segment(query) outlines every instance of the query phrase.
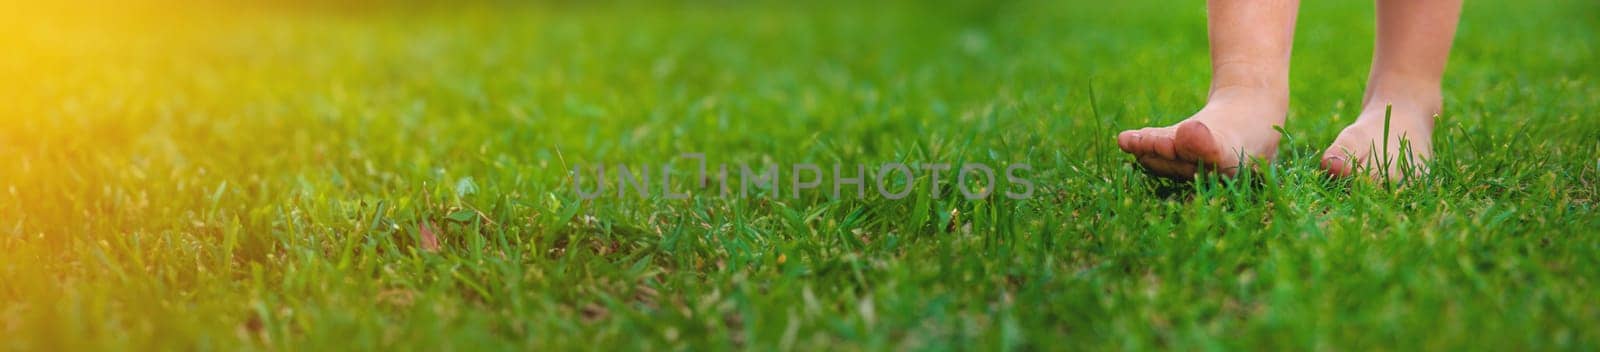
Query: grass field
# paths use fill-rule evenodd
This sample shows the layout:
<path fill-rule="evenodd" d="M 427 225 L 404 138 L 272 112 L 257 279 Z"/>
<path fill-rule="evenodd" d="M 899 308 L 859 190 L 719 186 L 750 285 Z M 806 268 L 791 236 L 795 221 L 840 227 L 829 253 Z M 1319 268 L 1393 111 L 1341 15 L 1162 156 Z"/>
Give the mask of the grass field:
<path fill-rule="evenodd" d="M 1173 183 L 1147 177 L 1113 143 L 1117 130 L 1176 121 L 1201 106 L 1208 80 L 1203 5 L 1142 0 L 1129 2 L 737 3 L 349 6 L 294 5 L 23 7 L 0 19 L 0 203 L 0 350 L 160 350 L 799 349 L 1039 349 L 1596 350 L 1600 341 L 1600 5 L 1592 1 L 1469 1 L 1445 83 L 1446 107 L 1436 136 L 1439 156 L 1428 178 L 1395 185 L 1327 180 L 1316 169 L 1316 155 L 1357 112 L 1371 49 L 1372 4 L 1359 1 L 1307 1 L 1301 12 L 1293 72 L 1293 104 L 1279 163 L 1244 180 Z M 905 199 L 832 197 L 825 191 L 726 198 L 679 184 L 690 196 L 579 198 L 568 179 L 573 165 L 658 165 L 698 151 L 712 164 L 879 164 L 891 162 L 1030 164 L 1035 193 L 1026 199 L 953 197 L 950 173 L 938 183 L 947 195 L 932 198 L 929 173 L 918 173 Z"/>

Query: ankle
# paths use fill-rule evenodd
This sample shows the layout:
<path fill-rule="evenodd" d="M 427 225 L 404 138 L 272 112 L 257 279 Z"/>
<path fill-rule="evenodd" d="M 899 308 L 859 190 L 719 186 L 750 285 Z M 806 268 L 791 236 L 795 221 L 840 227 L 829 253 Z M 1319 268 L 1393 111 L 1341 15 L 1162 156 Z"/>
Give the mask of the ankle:
<path fill-rule="evenodd" d="M 1271 107 L 1288 107 L 1288 87 L 1258 86 L 1251 86 L 1235 85 L 1233 86 L 1216 86 L 1211 89 L 1208 95 L 1208 104 L 1221 103 L 1243 103 Z"/>
<path fill-rule="evenodd" d="M 1382 123 L 1387 120 L 1393 125 L 1412 127 L 1429 127 L 1433 126 L 1435 118 L 1441 111 L 1442 107 L 1441 99 L 1436 94 L 1431 97 L 1426 96 L 1419 97 L 1411 96 L 1396 98 L 1384 96 L 1369 97 L 1363 107 L 1357 121 L 1369 123 Z"/>
<path fill-rule="evenodd" d="M 1226 118 L 1247 118 L 1253 120 L 1268 119 L 1264 122 L 1280 125 L 1284 122 L 1288 108 L 1288 97 L 1286 91 L 1272 88 L 1254 87 L 1220 87 L 1212 90 L 1202 111 L 1208 110 L 1222 112 Z"/>
<path fill-rule="evenodd" d="M 1363 100 L 1362 116 L 1376 115 L 1380 118 L 1388 107 L 1392 106 L 1395 115 L 1416 116 L 1424 116 L 1430 119 L 1442 111 L 1442 94 L 1437 80 L 1399 79 L 1388 77 L 1384 77 L 1373 80 L 1369 85 Z"/>

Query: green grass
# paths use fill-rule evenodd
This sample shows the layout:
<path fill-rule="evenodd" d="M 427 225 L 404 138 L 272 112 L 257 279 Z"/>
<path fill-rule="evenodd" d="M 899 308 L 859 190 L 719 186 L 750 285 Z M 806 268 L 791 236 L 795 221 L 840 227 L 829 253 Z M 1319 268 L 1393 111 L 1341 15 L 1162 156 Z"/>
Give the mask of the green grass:
<path fill-rule="evenodd" d="M 1248 180 L 1177 184 L 1145 177 L 1113 143 L 1116 130 L 1177 121 L 1200 106 L 1208 80 L 1203 5 L 1150 0 L 1130 2 L 953 2 L 937 4 L 675 4 L 340 8 L 253 5 L 228 8 L 37 9 L 6 15 L 0 44 L 0 212 L 0 350 L 437 349 L 1142 349 L 1600 349 L 1600 170 L 1600 15 L 1593 1 L 1469 1 L 1448 72 L 1432 176 L 1396 187 L 1324 179 L 1314 159 L 1357 111 L 1371 49 L 1371 3 L 1306 1 L 1295 42 L 1293 105 L 1279 162 Z M 688 151 L 727 164 L 939 162 L 1031 163 L 1037 192 L 1027 200 L 931 198 L 925 172 L 908 199 L 831 199 L 822 191 L 789 196 L 577 199 L 564 171 L 574 165 L 656 165 Z M 430 223 L 443 248 L 433 253 L 420 248 L 422 223 Z"/>

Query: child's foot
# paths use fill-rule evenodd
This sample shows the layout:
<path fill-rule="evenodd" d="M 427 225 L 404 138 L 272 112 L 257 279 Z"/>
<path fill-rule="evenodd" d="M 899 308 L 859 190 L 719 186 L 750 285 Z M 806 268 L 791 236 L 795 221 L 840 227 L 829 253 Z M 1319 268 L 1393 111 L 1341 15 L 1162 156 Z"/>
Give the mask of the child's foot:
<path fill-rule="evenodd" d="M 1438 104 L 1395 104 L 1389 115 L 1388 137 L 1385 142 L 1385 103 L 1374 103 L 1367 106 L 1355 122 L 1343 130 L 1323 155 L 1322 168 L 1333 176 L 1346 177 L 1357 174 L 1365 174 L 1375 179 L 1399 180 L 1408 175 L 1421 175 L 1427 173 L 1426 162 L 1432 158 L 1431 138 L 1435 113 L 1439 112 Z"/>
<path fill-rule="evenodd" d="M 1229 176 L 1236 175 L 1239 169 L 1250 164 L 1253 158 L 1269 162 L 1274 158 L 1281 135 L 1272 127 L 1284 121 L 1288 103 L 1282 98 L 1247 98 L 1240 95 L 1226 96 L 1214 94 L 1212 100 L 1201 110 L 1186 120 L 1168 127 L 1155 127 L 1124 131 L 1117 136 L 1118 145 L 1123 151 L 1135 155 L 1138 161 L 1156 175 L 1177 179 L 1191 179 L 1200 171 L 1214 171 Z M 1258 97 L 1273 95 L 1252 95 Z"/>

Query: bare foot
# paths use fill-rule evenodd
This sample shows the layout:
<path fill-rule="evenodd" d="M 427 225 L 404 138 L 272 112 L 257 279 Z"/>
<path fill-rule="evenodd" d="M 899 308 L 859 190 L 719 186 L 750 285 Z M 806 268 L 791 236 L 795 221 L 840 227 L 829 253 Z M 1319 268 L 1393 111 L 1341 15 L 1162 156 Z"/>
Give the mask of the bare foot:
<path fill-rule="evenodd" d="M 1222 92 L 1215 94 L 1205 107 L 1188 119 L 1168 127 L 1153 127 L 1121 132 L 1117 137 L 1119 148 L 1137 157 L 1138 162 L 1157 175 L 1180 180 L 1193 179 L 1199 171 L 1213 171 L 1229 176 L 1236 175 L 1239 169 L 1250 165 L 1255 159 L 1269 162 L 1274 159 L 1281 135 L 1272 127 L 1283 123 L 1287 109 L 1287 99 L 1281 94 L 1254 94 L 1250 92 Z"/>
<path fill-rule="evenodd" d="M 1435 102 L 1419 104 L 1398 103 L 1380 99 L 1377 103 L 1367 104 L 1357 121 L 1344 129 L 1328 149 L 1324 152 L 1321 165 L 1331 175 L 1342 177 L 1364 174 L 1378 180 L 1400 180 L 1408 176 L 1419 176 L 1427 173 L 1426 163 L 1433 157 L 1431 140 L 1435 116 L 1439 110 L 1439 104 Z M 1388 118 L 1387 138 L 1385 138 L 1385 111 L 1388 104 L 1394 104 Z"/>

